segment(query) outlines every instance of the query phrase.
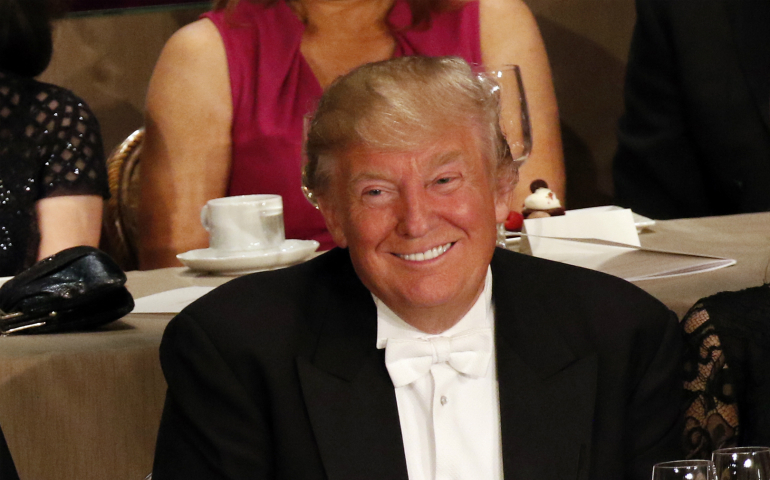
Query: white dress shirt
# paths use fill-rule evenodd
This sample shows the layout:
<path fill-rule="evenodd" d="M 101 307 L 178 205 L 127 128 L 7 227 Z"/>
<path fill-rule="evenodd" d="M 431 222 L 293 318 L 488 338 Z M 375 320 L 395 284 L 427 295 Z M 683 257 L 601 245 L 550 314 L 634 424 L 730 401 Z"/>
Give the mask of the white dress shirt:
<path fill-rule="evenodd" d="M 483 292 L 468 313 L 455 325 L 439 335 L 431 335 L 414 328 L 401 319 L 375 296 L 378 320 L 377 349 L 385 348 L 389 339 L 426 339 L 434 337 L 450 337 L 473 329 L 490 328 L 492 333 L 491 354 L 485 376 L 474 378 L 458 372 L 446 362 L 432 364 L 429 372 L 411 383 L 395 389 L 409 480 L 499 480 L 503 479 L 499 405 L 494 342 L 494 308 L 492 304 L 492 272 L 488 269 Z"/>

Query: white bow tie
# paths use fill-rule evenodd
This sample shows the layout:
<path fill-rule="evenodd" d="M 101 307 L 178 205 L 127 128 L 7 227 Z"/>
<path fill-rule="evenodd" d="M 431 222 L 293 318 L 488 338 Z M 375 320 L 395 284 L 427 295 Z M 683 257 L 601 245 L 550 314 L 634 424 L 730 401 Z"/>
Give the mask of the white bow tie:
<path fill-rule="evenodd" d="M 389 374 L 395 387 L 399 387 L 410 384 L 427 373 L 432 365 L 446 362 L 460 373 L 476 378 L 484 375 L 488 367 L 493 347 L 492 328 L 481 328 L 467 331 L 452 337 L 444 337 L 440 336 L 423 339 L 388 339 L 386 346 L 385 361 Z"/>

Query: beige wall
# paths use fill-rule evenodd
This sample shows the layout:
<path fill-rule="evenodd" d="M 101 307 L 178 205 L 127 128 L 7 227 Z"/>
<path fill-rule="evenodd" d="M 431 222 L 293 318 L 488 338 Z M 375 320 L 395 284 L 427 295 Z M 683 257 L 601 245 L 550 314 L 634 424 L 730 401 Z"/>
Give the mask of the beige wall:
<path fill-rule="evenodd" d="M 568 206 L 572 208 L 610 203 L 612 199 L 611 161 L 616 145 L 616 125 L 622 110 L 622 94 L 628 48 L 635 19 L 633 0 L 527 0 L 538 20 L 552 66 L 555 87 L 561 115 L 568 179 Z"/>
<path fill-rule="evenodd" d="M 177 29 L 195 19 L 204 10 L 198 9 L 179 9 L 141 13 L 117 14 L 63 19 L 56 23 L 54 33 L 54 56 L 48 69 L 41 75 L 40 80 L 69 88 L 86 101 L 94 111 L 101 124 L 105 148 L 108 152 L 132 132 L 143 124 L 142 114 L 145 95 L 151 72 L 165 42 Z"/>
<path fill-rule="evenodd" d="M 622 85 L 629 41 L 634 20 L 633 0 L 526 0 L 538 18 L 554 72 L 554 80 L 562 118 L 568 174 L 568 201 L 570 208 L 611 203 L 612 189 L 610 163 L 615 147 L 615 128 L 622 106 Z M 90 104 L 102 124 L 105 146 L 108 151 L 142 124 L 142 110 L 146 88 L 154 64 L 166 39 L 179 27 L 195 19 L 202 9 L 197 8 L 147 13 L 66 19 L 58 22 L 55 34 L 55 54 L 51 65 L 41 78 L 71 89 Z"/>

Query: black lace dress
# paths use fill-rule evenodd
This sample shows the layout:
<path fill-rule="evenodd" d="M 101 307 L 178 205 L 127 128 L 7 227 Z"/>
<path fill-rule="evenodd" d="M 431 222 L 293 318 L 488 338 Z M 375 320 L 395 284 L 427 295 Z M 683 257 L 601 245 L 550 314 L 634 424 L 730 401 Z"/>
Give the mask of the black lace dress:
<path fill-rule="evenodd" d="M 764 285 L 735 292 L 724 292 L 699 300 L 683 319 L 687 355 L 685 361 L 686 374 L 685 389 L 687 393 L 685 447 L 688 458 L 710 458 L 713 449 L 735 446 L 770 445 L 770 285 Z"/>
<path fill-rule="evenodd" d="M 35 261 L 39 240 L 34 203 L 43 198 L 68 195 L 100 195 L 106 198 L 109 194 L 102 142 L 98 122 L 86 104 L 66 89 L 0 71 L 0 276 L 14 275 Z"/>

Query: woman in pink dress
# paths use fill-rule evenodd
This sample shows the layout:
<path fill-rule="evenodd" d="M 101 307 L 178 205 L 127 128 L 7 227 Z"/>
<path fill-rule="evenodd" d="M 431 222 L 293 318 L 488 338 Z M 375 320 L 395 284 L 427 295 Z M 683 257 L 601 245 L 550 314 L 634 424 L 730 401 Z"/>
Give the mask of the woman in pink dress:
<path fill-rule="evenodd" d="M 142 185 L 140 266 L 145 269 L 177 265 L 175 254 L 207 246 L 208 237 L 199 220 L 200 209 L 208 200 L 228 195 L 271 193 L 283 195 L 286 238 L 317 239 L 324 250 L 334 247 L 321 216 L 302 196 L 300 185 L 302 121 L 305 114 L 312 111 L 321 93 L 335 78 L 363 64 L 403 55 L 455 55 L 488 68 L 510 64 L 521 65 L 529 102 L 535 140 L 533 152 L 520 173 L 520 183 L 526 187 L 534 178 L 544 178 L 561 199 L 564 195 L 564 171 L 557 109 L 546 52 L 534 18 L 522 0 L 476 0 L 457 2 L 450 0 L 285 0 L 262 2 L 244 0 L 220 0 L 203 18 L 179 30 L 166 44 L 151 79 L 146 108 L 146 138 L 142 156 Z M 510 205 L 519 210 L 528 191 L 523 187 L 515 191 Z"/>

